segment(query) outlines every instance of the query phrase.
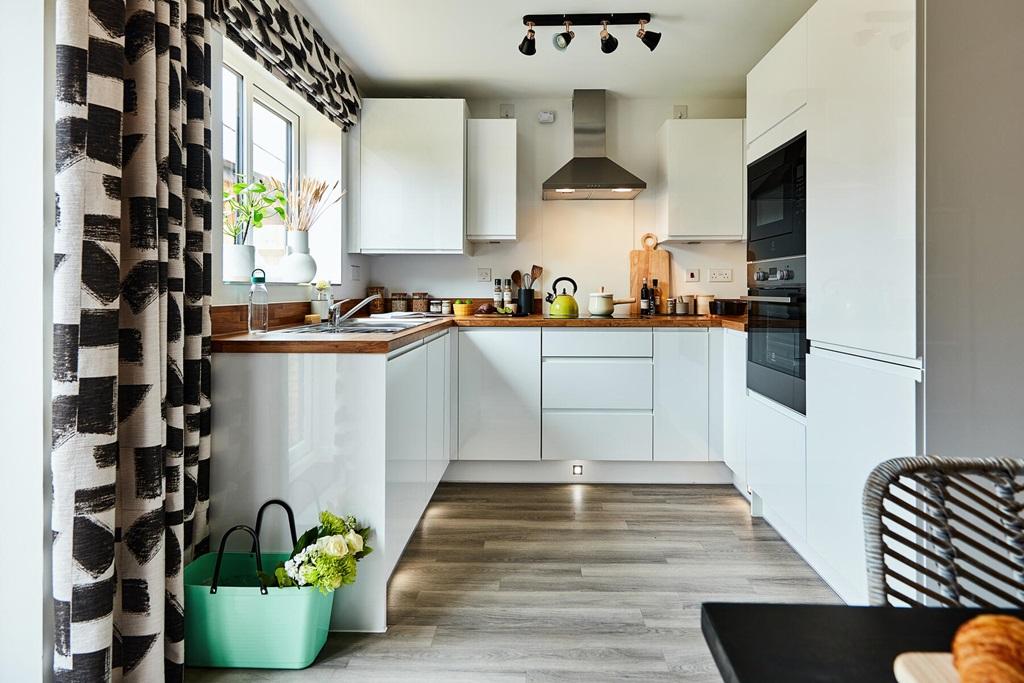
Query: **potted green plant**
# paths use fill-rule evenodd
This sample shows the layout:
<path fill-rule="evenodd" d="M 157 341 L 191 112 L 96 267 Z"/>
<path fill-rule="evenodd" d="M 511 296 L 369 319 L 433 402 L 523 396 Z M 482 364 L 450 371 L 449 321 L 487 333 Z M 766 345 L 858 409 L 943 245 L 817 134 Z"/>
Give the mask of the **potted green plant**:
<path fill-rule="evenodd" d="M 224 245 L 223 264 L 224 280 L 247 280 L 255 266 L 254 247 L 248 243 L 251 231 L 262 227 L 264 220 L 275 214 L 285 221 L 287 200 L 285 193 L 278 188 L 257 180 L 250 182 L 240 175 L 238 181 L 229 185 L 226 180 L 223 191 L 224 211 L 223 232 L 232 242 Z"/>

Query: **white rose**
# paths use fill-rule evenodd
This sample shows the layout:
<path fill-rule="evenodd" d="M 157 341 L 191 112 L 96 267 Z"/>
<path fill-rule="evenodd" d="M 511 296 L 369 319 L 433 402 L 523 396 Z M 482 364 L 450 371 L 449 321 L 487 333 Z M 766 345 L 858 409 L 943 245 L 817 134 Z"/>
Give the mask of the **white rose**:
<path fill-rule="evenodd" d="M 362 551 L 364 546 L 364 540 L 355 530 L 351 530 L 344 535 L 344 538 L 348 546 L 354 553 Z"/>
<path fill-rule="evenodd" d="M 349 549 L 346 543 L 345 537 L 341 535 L 332 535 L 318 539 L 316 546 L 319 551 L 327 555 L 338 557 L 342 557 L 348 554 Z"/>

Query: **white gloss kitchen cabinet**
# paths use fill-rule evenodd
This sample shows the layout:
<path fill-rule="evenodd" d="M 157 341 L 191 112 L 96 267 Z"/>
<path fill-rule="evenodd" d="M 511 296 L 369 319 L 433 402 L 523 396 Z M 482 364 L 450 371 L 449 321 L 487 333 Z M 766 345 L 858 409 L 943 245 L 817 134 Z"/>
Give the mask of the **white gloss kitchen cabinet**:
<path fill-rule="evenodd" d="M 746 445 L 748 485 L 763 503 L 765 516 L 791 544 L 800 545 L 806 540 L 807 518 L 806 500 L 807 492 L 806 469 L 806 420 L 803 416 L 753 392 L 748 392 L 745 403 L 747 432 Z"/>
<path fill-rule="evenodd" d="M 862 509 L 863 484 L 874 467 L 888 459 L 916 455 L 916 425 L 915 398 L 921 377 L 921 370 L 815 348 L 807 357 L 807 459 L 806 464 L 807 544 L 829 568 L 826 578 L 848 603 L 868 604 Z"/>
<path fill-rule="evenodd" d="M 654 372 L 652 330 L 648 328 L 624 329 L 569 329 L 548 328 L 543 330 L 542 397 L 542 460 L 652 460 L 653 395 Z"/>
<path fill-rule="evenodd" d="M 368 98 L 363 100 L 358 129 L 358 164 L 349 165 L 358 176 L 358 208 L 356 225 L 350 225 L 349 250 L 358 253 L 375 254 L 464 253 L 466 216 L 466 101 L 459 99 Z"/>
<path fill-rule="evenodd" d="M 513 119 L 471 119 L 466 122 L 467 130 L 467 211 L 466 228 L 467 238 L 471 241 L 514 241 L 517 237 L 517 121 Z"/>
<path fill-rule="evenodd" d="M 807 43 L 807 18 L 805 14 L 753 68 L 747 75 L 747 106 L 746 133 L 748 143 L 755 141 L 766 132 L 805 105 L 808 95 L 807 70 L 808 66 Z"/>
<path fill-rule="evenodd" d="M 541 330 L 537 328 L 479 328 L 459 330 L 458 351 L 458 456 L 459 460 L 540 460 L 541 428 Z"/>
<path fill-rule="evenodd" d="M 703 328 L 658 329 L 654 330 L 654 361 L 656 370 L 654 384 L 654 446 L 653 459 L 657 461 L 707 461 L 709 457 L 709 329 Z"/>
<path fill-rule="evenodd" d="M 808 87 L 807 126 L 807 337 L 813 341 L 907 359 L 919 357 L 917 334 L 917 203 L 916 50 L 915 0 L 819 0 L 806 14 Z M 867 282 L 879 283 L 879 287 L 864 287 Z"/>
<path fill-rule="evenodd" d="M 281 498 L 293 507 L 299 528 L 312 526 L 321 510 L 354 515 L 374 530 L 369 542 L 376 550 L 359 565 L 359 591 L 338 591 L 331 620 L 331 630 L 382 632 L 386 629 L 387 581 L 447 465 L 446 444 L 450 443 L 450 390 L 450 329 L 426 340 L 418 341 L 390 353 L 214 353 L 213 399 L 223 408 L 212 415 L 212 438 L 217 467 L 211 475 L 211 492 L 219 500 L 217 514 L 210 519 L 214 544 L 231 525 L 252 524 L 257 508 L 268 499 Z M 260 538 L 267 551 L 290 549 L 291 541 L 284 520 L 270 515 Z"/>
<path fill-rule="evenodd" d="M 746 333 L 723 328 L 722 378 L 723 410 L 723 435 L 722 440 L 723 458 L 727 466 L 733 471 L 737 485 L 744 490 L 747 481 L 746 440 L 746 379 L 747 345 Z"/>
<path fill-rule="evenodd" d="M 658 230 L 670 240 L 707 241 L 738 241 L 745 238 L 744 210 L 745 202 L 745 166 L 744 121 L 740 119 L 669 119 L 658 131 L 658 172 L 657 176 Z"/>

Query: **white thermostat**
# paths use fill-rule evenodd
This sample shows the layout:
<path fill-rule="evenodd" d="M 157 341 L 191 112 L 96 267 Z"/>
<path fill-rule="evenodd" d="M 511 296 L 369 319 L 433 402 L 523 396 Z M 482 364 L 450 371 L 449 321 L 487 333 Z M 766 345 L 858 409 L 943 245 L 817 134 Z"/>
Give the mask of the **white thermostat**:
<path fill-rule="evenodd" d="M 542 124 L 550 124 L 554 123 L 556 115 L 555 111 L 540 111 L 538 114 L 538 122 Z"/>

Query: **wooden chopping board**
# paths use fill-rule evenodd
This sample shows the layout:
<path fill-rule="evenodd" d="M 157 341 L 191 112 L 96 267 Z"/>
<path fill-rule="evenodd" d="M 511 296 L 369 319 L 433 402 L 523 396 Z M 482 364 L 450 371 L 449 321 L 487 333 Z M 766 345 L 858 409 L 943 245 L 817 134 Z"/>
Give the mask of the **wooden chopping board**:
<path fill-rule="evenodd" d="M 637 302 L 631 305 L 630 309 L 631 315 L 636 316 L 640 314 L 639 301 L 643 278 L 647 278 L 649 287 L 653 285 L 653 279 L 658 279 L 660 289 L 662 293 L 661 306 L 658 313 L 667 313 L 667 302 L 672 293 L 671 284 L 671 265 L 669 252 L 658 248 L 658 241 L 656 235 L 652 233 L 646 233 L 641 238 L 642 249 L 632 250 L 629 255 L 630 269 L 630 296 L 636 298 Z"/>
<path fill-rule="evenodd" d="M 894 664 L 894 673 L 896 680 L 900 683 L 959 683 L 960 678 L 953 664 L 952 653 L 926 652 L 905 652 L 896 658 Z"/>

